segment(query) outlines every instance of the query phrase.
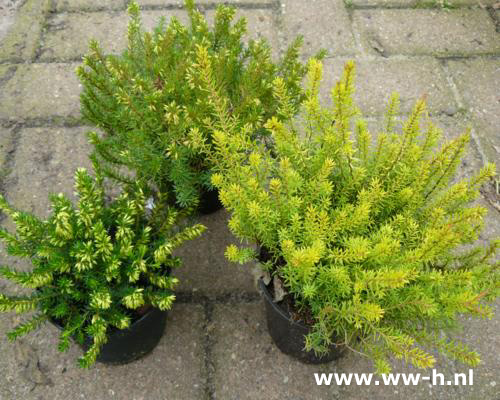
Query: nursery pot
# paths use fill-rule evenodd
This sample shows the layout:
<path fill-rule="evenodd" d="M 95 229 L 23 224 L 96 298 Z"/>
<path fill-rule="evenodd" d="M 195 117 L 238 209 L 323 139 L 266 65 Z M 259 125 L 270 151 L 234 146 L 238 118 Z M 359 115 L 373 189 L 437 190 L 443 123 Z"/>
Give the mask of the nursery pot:
<path fill-rule="evenodd" d="M 108 340 L 101 348 L 97 361 L 109 364 L 123 364 L 131 362 L 144 356 L 151 352 L 158 344 L 164 332 L 167 316 L 167 312 L 151 307 L 139 319 L 132 323 L 128 328 L 120 330 L 114 330 L 109 333 Z M 85 352 L 92 344 L 92 339 L 86 336 L 83 346 Z"/>
<path fill-rule="evenodd" d="M 205 188 L 203 188 L 200 193 L 200 200 L 198 209 L 201 214 L 210 214 L 223 208 L 223 206 L 219 199 L 219 194 L 218 190 L 214 188 L 210 190 Z"/>
<path fill-rule="evenodd" d="M 275 302 L 265 283 L 260 279 L 258 284 L 264 299 L 266 311 L 267 324 L 269 333 L 278 348 L 284 353 L 294 357 L 307 364 L 316 364 L 327 363 L 336 359 L 342 356 L 345 349 L 334 344 L 330 346 L 329 352 L 322 356 L 318 356 L 312 351 L 305 351 L 305 337 L 312 329 L 301 321 L 294 321 L 290 316 L 279 304 Z"/>
<path fill-rule="evenodd" d="M 153 350 L 159 342 L 163 334 L 166 325 L 167 313 L 151 306 L 140 318 L 131 323 L 129 327 L 121 330 L 115 329 L 107 333 L 108 340 L 101 348 L 97 361 L 107 364 L 125 364 L 131 362 L 144 356 Z M 84 351 L 88 350 L 93 342 L 91 337 L 86 336 L 82 347 Z M 58 329 L 62 330 L 64 328 L 56 321 L 50 320 Z"/>

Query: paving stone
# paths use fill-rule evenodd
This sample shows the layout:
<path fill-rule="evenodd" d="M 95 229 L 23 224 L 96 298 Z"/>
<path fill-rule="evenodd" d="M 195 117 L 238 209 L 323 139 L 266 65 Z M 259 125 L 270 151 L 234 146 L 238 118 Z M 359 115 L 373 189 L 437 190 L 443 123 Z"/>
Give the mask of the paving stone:
<path fill-rule="evenodd" d="M 126 45 L 126 33 L 128 17 L 125 12 L 117 13 L 88 13 L 84 14 L 70 13 L 72 14 L 65 13 L 57 14 L 50 20 L 47 33 L 44 38 L 40 60 L 73 60 L 78 59 L 88 51 L 88 44 L 91 39 L 96 39 L 106 52 L 117 53 L 124 49 Z"/>
<path fill-rule="evenodd" d="M 208 4 L 212 5 L 223 4 L 233 4 L 238 6 L 247 4 L 251 4 L 268 5 L 274 3 L 274 0 L 195 0 L 195 4 L 204 6 Z M 184 0 L 136 0 L 140 6 L 167 6 L 171 5 L 184 6 Z"/>
<path fill-rule="evenodd" d="M 263 304 L 216 305 L 213 316 L 213 327 L 212 334 L 215 341 L 212 353 L 215 369 L 215 399 L 236 399 L 240 400 L 253 399 L 283 400 L 288 399 L 309 399 L 322 400 L 331 399 L 335 388 L 321 387 L 315 384 L 313 372 L 328 371 L 329 364 L 322 366 L 305 365 L 279 351 L 268 334 Z"/>
<path fill-rule="evenodd" d="M 397 54 L 416 55 L 426 54 L 444 56 L 459 56 L 477 54 L 494 54 L 500 50 L 500 42 L 496 34 L 494 24 L 486 11 L 475 9 L 439 10 L 401 10 L 388 9 L 384 10 L 360 10 L 354 11 L 353 18 L 356 29 L 360 30 L 363 45 L 366 51 L 384 56 Z"/>
<path fill-rule="evenodd" d="M 245 18 L 247 21 L 247 34 L 244 41 L 248 38 L 256 40 L 264 37 L 272 47 L 272 56 L 277 57 L 279 50 L 278 32 L 276 26 L 275 16 L 272 10 L 267 9 L 263 10 L 248 10 L 238 9 L 235 14 L 235 17 L 233 23 L 237 21 L 241 18 Z M 209 26 L 213 27 L 215 15 L 215 10 L 210 10 L 206 13 Z"/>
<path fill-rule="evenodd" d="M 50 7 L 50 0 L 28 0 L 18 10 L 13 24 L 9 30 L 0 42 L 0 61 L 22 62 L 23 61 L 34 60 L 45 19 Z"/>
<path fill-rule="evenodd" d="M 215 213 L 199 217 L 197 221 L 208 228 L 202 236 L 185 244 L 175 252 L 183 259 L 183 265 L 173 273 L 181 280 L 177 291 L 190 292 L 211 296 L 232 292 L 256 292 L 253 274 L 255 267 L 253 263 L 242 265 L 229 262 L 224 255 L 225 250 L 228 245 L 234 243 L 239 244 L 238 240 L 234 238 L 227 227 L 228 214 L 224 209 Z"/>
<path fill-rule="evenodd" d="M 10 80 L 5 83 L 0 94 L 0 119 L 18 120 L 53 117 L 68 117 L 76 119 L 80 117 L 79 108 L 79 99 L 80 85 L 75 73 L 76 64 L 67 64 L 53 63 L 51 64 L 27 64 L 19 65 L 15 73 Z"/>
<path fill-rule="evenodd" d="M 4 3 L 0 9 L 0 41 L 2 40 L 10 29 L 14 22 L 17 14 L 17 11 L 22 4 L 20 0 L 12 0 L 7 3 Z"/>
<path fill-rule="evenodd" d="M 392 7 L 399 8 L 435 8 L 440 9 L 453 8 L 465 6 L 476 6 L 485 5 L 485 6 L 494 4 L 497 0 L 343 0 L 347 7 L 379 7 L 388 8 Z"/>
<path fill-rule="evenodd" d="M 475 60 L 453 61 L 448 62 L 448 67 L 453 76 L 454 81 L 457 86 L 464 103 L 473 116 L 477 135 L 479 137 L 481 148 L 487 158 L 492 162 L 500 160 L 500 131 L 499 127 L 500 105 L 500 97 L 498 89 L 500 86 L 500 60 L 493 60 L 473 59 Z"/>
<path fill-rule="evenodd" d="M 357 385 L 353 382 L 350 386 L 341 385 L 321 386 L 316 385 L 314 373 L 373 373 L 373 367 L 370 361 L 353 352 L 348 352 L 342 359 L 321 365 L 305 365 L 280 352 L 274 344 L 267 331 L 263 304 L 245 304 L 243 305 L 219 305 L 215 307 L 213 322 L 214 347 L 212 352 L 215 362 L 215 397 L 223 399 L 254 399 L 258 398 L 273 399 L 322 399 L 375 400 L 408 398 L 413 400 L 436 399 L 493 399 L 498 392 L 494 385 L 498 378 L 497 374 L 499 363 L 495 350 L 499 344 L 497 332 L 500 327 L 500 320 L 497 316 L 493 321 L 483 321 L 475 319 L 464 319 L 465 329 L 457 337 L 463 340 L 482 354 L 483 363 L 474 369 L 474 386 L 435 386 L 431 388 L 428 382 L 423 381 L 417 386 L 407 386 L 400 384 L 396 386 L 372 385 Z M 468 373 L 468 367 L 438 355 L 436 367 L 436 372 L 444 374 L 446 380 L 455 373 Z M 419 373 L 423 376 L 430 375 L 433 371 L 422 371 L 398 361 L 392 361 L 393 373 Z M 382 381 L 379 376 L 373 375 L 372 379 Z"/>
<path fill-rule="evenodd" d="M 182 0 L 137 0 L 137 2 L 141 7 L 148 6 L 170 6 L 174 5 L 180 7 L 184 5 L 184 1 Z M 196 4 L 199 4 L 198 0 L 197 2 L 196 0 Z"/>
<path fill-rule="evenodd" d="M 119 53 L 125 49 L 127 41 L 127 31 L 128 15 L 124 12 L 98 12 L 94 13 L 66 13 L 56 14 L 50 21 L 48 31 L 45 36 L 40 56 L 41 60 L 55 60 L 59 61 L 80 59 L 88 50 L 88 44 L 91 39 L 97 40 L 106 53 Z M 171 16 L 179 18 L 181 22 L 187 23 L 187 15 L 185 11 L 179 10 L 173 10 L 153 11 L 149 10 L 141 13 L 144 29 L 151 30 L 157 23 L 161 16 L 165 16 L 168 21 Z"/>
<path fill-rule="evenodd" d="M 164 335 L 156 348 L 147 356 L 129 364 L 117 366 L 113 366 L 97 363 L 88 370 L 81 369 L 75 364 L 82 351 L 74 344 L 66 354 L 57 351 L 58 332 L 56 328 L 48 324 L 37 332 L 25 337 L 19 344 L 8 343 L 5 334 L 13 325 L 14 316 L 0 315 L 0 346 L 2 353 L 0 360 L 0 369 L 2 373 L 0 380 L 0 396 L 6 400 L 24 399 L 29 400 L 51 399 L 55 400 L 78 399 L 167 399 L 190 400 L 203 398 L 204 385 L 202 376 L 203 362 L 202 328 L 204 320 L 202 307 L 198 305 L 175 304 L 169 315 Z"/>
<path fill-rule="evenodd" d="M 435 114 L 443 113 L 454 114 L 458 111 L 451 89 L 448 84 L 443 70 L 438 62 L 432 58 L 421 58 L 407 60 L 374 58 L 376 59 L 355 59 L 356 68 L 355 89 L 355 100 L 363 115 L 383 114 L 386 109 L 388 100 L 393 92 L 398 92 L 400 96 L 401 108 L 401 114 L 407 114 L 412 110 L 417 100 L 426 94 L 430 113 Z M 321 96 L 325 104 L 330 104 L 330 92 L 334 85 L 341 76 L 347 58 L 324 59 L 324 77 L 321 87 Z"/>
<path fill-rule="evenodd" d="M 41 217 L 47 217 L 49 209 L 49 202 L 48 197 L 49 193 L 56 193 L 63 192 L 74 200 L 74 172 L 79 167 L 91 168 L 88 156 L 92 146 L 87 142 L 86 133 L 92 128 L 82 127 L 68 128 L 45 127 L 41 128 L 23 128 L 18 133 L 17 146 L 11 162 L 10 171 L 5 180 L 4 188 L 9 202 L 18 208 L 32 212 Z"/>
<path fill-rule="evenodd" d="M 356 48 L 350 20 L 342 0 L 313 0 L 305 2 L 300 0 L 281 0 L 283 24 L 285 37 L 285 45 L 290 44 L 296 36 L 302 35 L 304 39 L 302 54 L 308 57 L 313 55 L 322 49 L 327 50 L 330 56 L 353 54 L 356 52 Z"/>
<path fill-rule="evenodd" d="M 55 10 L 59 12 L 64 11 L 85 11 L 108 10 L 121 10 L 125 9 L 125 0 L 56 0 Z"/>

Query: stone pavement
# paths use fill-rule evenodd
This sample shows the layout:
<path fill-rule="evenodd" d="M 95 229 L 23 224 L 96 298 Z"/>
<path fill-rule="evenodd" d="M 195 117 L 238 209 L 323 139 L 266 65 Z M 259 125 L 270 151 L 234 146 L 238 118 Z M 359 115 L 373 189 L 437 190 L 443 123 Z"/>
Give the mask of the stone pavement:
<path fill-rule="evenodd" d="M 491 321 L 464 320 L 465 329 L 457 334 L 481 353 L 483 362 L 474 371 L 474 386 L 431 386 L 427 383 L 416 386 L 316 386 L 313 372 L 371 372 L 371 364 L 354 352 L 339 361 L 321 366 L 306 366 L 278 352 L 267 333 L 263 311 L 250 266 L 233 266 L 223 258 L 224 247 L 233 240 L 226 227 L 227 214 L 223 211 L 200 218 L 209 231 L 193 245 L 180 250 L 186 266 L 178 273 L 183 282 L 160 345 L 149 356 L 132 364 L 116 367 L 97 364 L 87 372 L 74 366 L 80 350 L 73 346 L 68 353 L 57 353 L 55 328 L 48 326 L 14 344 L 8 343 L 4 335 L 18 320 L 17 315 L 0 315 L 0 399 L 154 399 L 294 399 L 475 399 L 500 399 L 500 314 Z M 409 112 L 415 100 L 426 93 L 431 114 L 450 139 L 471 125 L 474 138 L 459 175 L 467 176 L 487 160 L 500 160 L 500 14 L 493 0 L 291 0 L 237 0 L 232 2 L 248 20 L 251 37 L 265 36 L 278 55 L 296 34 L 305 37 L 304 58 L 323 47 L 330 52 L 325 62 L 324 96 L 348 59 L 355 59 L 358 69 L 356 100 L 375 130 L 391 91 L 401 93 L 402 118 Z M 85 134 L 90 128 L 80 119 L 78 94 L 81 88 L 74 74 L 91 36 L 98 39 L 108 51 L 117 52 L 123 48 L 126 28 L 126 0 L 0 0 L 0 188 L 15 205 L 42 215 L 47 214 L 47 193 L 62 191 L 70 194 L 74 168 L 89 165 Z M 187 18 L 177 0 L 141 0 L 145 25 L 150 29 L 160 15 Z M 486 188 L 480 201 L 490 210 L 482 240 L 499 236 L 500 200 L 493 184 Z M 446 375 L 467 371 L 466 367 L 440 356 L 437 370 Z M 200 7 L 210 21 L 218 1 L 200 0 Z M 394 361 L 394 372 L 416 371 L 410 367 Z M 15 290 L 5 282 L 0 280 L 0 289 Z"/>

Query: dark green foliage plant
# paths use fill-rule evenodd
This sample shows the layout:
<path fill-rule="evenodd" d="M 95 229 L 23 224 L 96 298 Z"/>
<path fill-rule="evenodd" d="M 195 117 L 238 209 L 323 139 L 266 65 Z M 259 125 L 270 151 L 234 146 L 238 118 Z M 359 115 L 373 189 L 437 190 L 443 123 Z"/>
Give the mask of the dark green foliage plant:
<path fill-rule="evenodd" d="M 298 59 L 301 39 L 295 40 L 278 63 L 271 61 L 271 48 L 265 40 L 250 40 L 247 45 L 242 41 L 246 30 L 246 19 L 241 19 L 233 23 L 235 9 L 222 5 L 216 8 L 213 28 L 209 27 L 202 14 L 195 9 L 193 0 L 186 0 L 185 7 L 190 17 L 190 27 L 185 27 L 174 16 L 167 27 L 164 18 L 152 32 L 145 32 L 141 25 L 139 6 L 134 1 L 129 5 L 128 46 L 121 56 L 106 55 L 95 40 L 90 43 L 90 50 L 77 70 L 77 74 L 83 86 L 81 97 L 81 108 L 83 116 L 102 130 L 105 135 L 91 134 L 91 140 L 107 175 L 124 182 L 134 180 L 123 170 L 131 172 L 133 176 L 146 179 L 162 193 L 181 208 L 196 206 L 201 192 L 212 189 L 210 178 L 212 165 L 189 144 L 200 137 L 208 144 L 212 142 L 209 123 L 212 108 L 200 85 L 200 79 L 196 71 L 196 53 L 199 46 L 206 48 L 215 70 L 214 83 L 227 98 L 233 115 L 237 115 L 241 124 L 257 124 L 275 114 L 278 104 L 272 94 L 272 81 L 277 76 L 282 77 L 294 106 L 298 106 L 303 97 L 300 83 L 307 69 Z M 255 132 L 256 137 L 265 131 Z"/>
<path fill-rule="evenodd" d="M 86 336 L 92 339 L 92 345 L 79 360 L 80 367 L 88 367 L 94 363 L 102 345 L 106 343 L 110 330 L 127 328 L 140 314 L 139 310 L 152 306 L 164 310 L 169 309 L 175 299 L 173 289 L 179 281 L 168 272 L 181 265 L 180 258 L 172 256 L 172 251 L 183 242 L 197 237 L 204 229 L 202 225 L 180 228 L 174 228 L 179 221 L 179 212 L 158 203 L 151 206 L 140 183 L 126 188 L 119 197 L 107 205 L 101 172 L 96 168 L 96 178 L 91 177 L 84 168 L 76 170 L 75 179 L 75 189 L 79 200 L 77 209 L 64 194 L 51 195 L 52 212 L 47 220 L 42 220 L 32 214 L 18 210 L 9 205 L 4 197 L 0 196 L 0 209 L 12 219 L 16 226 L 16 235 L 0 229 L 0 236 L 9 255 L 29 259 L 34 268 L 26 273 L 6 266 L 0 266 L 0 277 L 5 278 L 25 288 L 35 289 L 30 295 L 12 296 L 0 293 L 0 311 L 22 313 L 35 311 L 35 315 L 8 333 L 8 338 L 13 340 L 36 329 L 49 319 L 63 327 L 60 335 L 59 350 L 64 352 L 69 346 L 71 336 L 82 345 Z"/>
<path fill-rule="evenodd" d="M 265 124 L 273 144 L 271 149 L 251 139 L 253 128 L 241 127 L 228 112 L 224 99 L 213 84 L 213 69 L 205 52 L 199 51 L 200 75 L 205 76 L 205 88 L 214 105 L 214 162 L 219 163 L 211 181 L 219 189 L 221 201 L 231 214 L 229 226 L 234 235 L 250 246 L 229 246 L 226 251 L 227 259 L 241 263 L 259 258 L 253 243 L 261 247 L 268 258 L 261 265 L 285 290 L 300 316 L 312 316 L 312 331 L 306 338 L 306 349 L 324 353 L 332 342 L 363 353 L 372 359 L 378 372 L 390 372 L 389 356 L 394 356 L 424 369 L 436 363 L 432 351 L 437 350 L 473 366 L 479 362 L 479 355 L 449 335 L 461 313 L 491 319 L 493 310 L 490 304 L 499 294 L 498 263 L 495 259 L 500 241 L 495 239 L 488 246 L 474 245 L 481 230 L 487 209 L 470 204 L 479 196 L 479 187 L 495 175 L 495 166 L 490 163 L 473 176 L 453 184 L 452 180 L 469 141 L 468 133 L 439 145 L 441 132 L 426 116 L 425 101 L 418 101 L 412 113 L 402 125 L 402 132 L 397 132 L 398 96 L 393 95 L 388 108 L 384 127 L 374 140 L 353 101 L 355 67 L 352 61 L 346 64 L 343 77 L 332 89 L 332 105 L 327 108 L 320 106 L 318 95 L 323 65 L 314 59 L 309 62 L 308 83 L 301 118 L 294 118 L 288 107 L 289 97 L 280 78 L 273 82 L 275 94 L 281 105 L 278 111 L 289 118 L 286 122 L 271 117 Z"/>

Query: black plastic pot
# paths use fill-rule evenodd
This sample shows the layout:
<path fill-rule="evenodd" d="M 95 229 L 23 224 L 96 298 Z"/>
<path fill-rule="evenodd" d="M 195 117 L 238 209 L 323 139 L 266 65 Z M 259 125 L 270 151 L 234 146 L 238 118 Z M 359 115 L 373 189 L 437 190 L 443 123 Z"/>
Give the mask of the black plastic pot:
<path fill-rule="evenodd" d="M 202 189 L 200 196 L 200 201 L 198 209 L 201 214 L 210 214 L 223 208 L 223 206 L 219 199 L 219 194 L 217 189 L 207 190 L 209 189 Z"/>
<path fill-rule="evenodd" d="M 336 359 L 343 355 L 345 350 L 343 347 L 332 344 L 328 353 L 320 357 L 315 354 L 314 351 L 305 351 L 305 337 L 312 329 L 303 323 L 292 320 L 289 314 L 276 303 L 275 303 L 271 294 L 261 278 L 259 281 L 259 287 L 264 298 L 265 304 L 268 330 L 274 342 L 281 351 L 286 354 L 294 357 L 307 364 L 316 364 L 327 363 Z"/>
<path fill-rule="evenodd" d="M 155 348 L 163 335 L 166 324 L 167 312 L 152 307 L 141 317 L 131 324 L 129 328 L 121 330 L 114 330 L 108 333 L 108 340 L 101 348 L 97 361 L 108 364 L 125 364 L 145 356 Z M 86 337 L 82 346 L 84 351 L 87 351 L 93 342 L 90 337 Z M 63 328 L 54 321 L 50 321 L 57 327 L 62 330 Z"/>

